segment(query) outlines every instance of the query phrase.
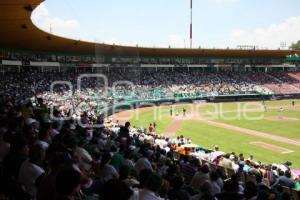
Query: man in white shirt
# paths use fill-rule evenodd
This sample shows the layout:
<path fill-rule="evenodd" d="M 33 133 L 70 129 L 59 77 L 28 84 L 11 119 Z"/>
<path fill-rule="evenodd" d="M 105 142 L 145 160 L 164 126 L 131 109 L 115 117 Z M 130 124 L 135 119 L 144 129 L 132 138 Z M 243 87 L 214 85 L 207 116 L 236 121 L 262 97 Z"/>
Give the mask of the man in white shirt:
<path fill-rule="evenodd" d="M 23 185 L 25 189 L 25 192 L 29 194 L 34 198 L 32 199 L 36 199 L 36 196 L 38 183 L 40 179 L 44 173 L 44 169 L 40 167 L 40 165 L 43 161 L 45 157 L 45 152 L 44 148 L 40 145 L 35 145 L 31 151 L 30 154 L 30 159 L 23 162 L 20 168 L 19 173 L 18 180 L 19 178 L 19 183 Z"/>
<path fill-rule="evenodd" d="M 41 130 L 39 133 L 39 138 L 36 142 L 35 144 L 38 144 L 42 146 L 42 147 L 45 151 L 47 150 L 49 146 L 49 142 L 51 141 L 50 132 L 50 130 L 48 130 L 44 129 L 46 130 Z"/>

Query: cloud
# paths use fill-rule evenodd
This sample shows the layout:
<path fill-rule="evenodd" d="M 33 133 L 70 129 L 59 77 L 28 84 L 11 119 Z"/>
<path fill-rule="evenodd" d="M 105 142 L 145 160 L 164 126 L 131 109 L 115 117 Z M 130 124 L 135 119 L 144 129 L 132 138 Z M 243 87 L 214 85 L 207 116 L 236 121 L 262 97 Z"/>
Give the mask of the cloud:
<path fill-rule="evenodd" d="M 75 30 L 79 29 L 80 25 L 78 21 L 74 19 L 69 19 L 67 20 L 56 17 L 51 17 L 51 16 L 48 9 L 47 8 L 43 2 L 42 4 L 35 9 L 31 17 L 32 21 L 40 28 L 45 31 L 49 32 L 51 26 L 52 33 L 68 37 L 74 37 L 74 35 L 76 31 Z"/>
<path fill-rule="evenodd" d="M 285 20 L 284 22 L 276 24 L 272 24 L 267 27 L 259 27 L 255 29 L 251 30 L 241 29 L 236 29 L 231 32 L 231 41 L 230 39 L 231 44 L 254 45 L 256 45 L 260 47 L 277 48 L 279 47 L 281 42 L 286 42 L 288 46 L 292 43 L 298 41 L 300 38 L 300 15 L 295 17 L 291 17 Z"/>
<path fill-rule="evenodd" d="M 49 13 L 49 12 L 44 3 L 43 3 L 35 9 L 32 15 L 32 19 L 35 20 L 41 20 L 47 17 L 48 17 Z"/>
<path fill-rule="evenodd" d="M 181 35 L 177 34 L 172 34 L 174 35 L 170 35 L 168 38 L 168 43 L 165 45 L 168 46 L 170 45 L 171 47 L 182 48 L 185 46 L 187 46 L 187 44 L 185 44 L 185 40 Z"/>

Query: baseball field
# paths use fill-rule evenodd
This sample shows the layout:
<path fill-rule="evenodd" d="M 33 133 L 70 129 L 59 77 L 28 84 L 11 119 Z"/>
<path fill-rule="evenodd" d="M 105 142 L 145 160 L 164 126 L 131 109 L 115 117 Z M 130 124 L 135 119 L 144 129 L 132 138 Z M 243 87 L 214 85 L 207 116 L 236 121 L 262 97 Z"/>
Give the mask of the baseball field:
<path fill-rule="evenodd" d="M 193 143 L 197 144 L 203 147 L 212 148 L 217 144 L 223 152 L 228 152 L 243 153 L 246 159 L 252 154 L 256 160 L 265 163 L 283 163 L 287 161 L 292 162 L 292 168 L 296 169 L 300 169 L 300 100 L 294 100 L 295 106 L 292 105 L 292 100 L 279 101 L 224 103 L 206 103 L 200 102 L 192 104 L 183 104 L 141 108 L 134 111 L 126 111 L 122 113 L 116 114 L 115 118 L 123 118 L 122 120 L 129 120 L 133 126 L 139 127 L 148 128 L 149 124 L 155 122 L 157 125 L 156 131 L 160 134 L 170 137 L 181 135 L 192 139 Z M 183 109 L 187 110 L 184 116 Z"/>

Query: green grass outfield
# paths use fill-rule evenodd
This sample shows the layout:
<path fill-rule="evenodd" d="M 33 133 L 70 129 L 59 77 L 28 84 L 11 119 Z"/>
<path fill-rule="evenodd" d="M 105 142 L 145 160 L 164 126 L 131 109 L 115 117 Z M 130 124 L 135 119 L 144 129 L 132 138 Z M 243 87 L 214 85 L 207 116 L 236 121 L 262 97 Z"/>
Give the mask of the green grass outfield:
<path fill-rule="evenodd" d="M 273 162 L 282 163 L 290 160 L 293 164 L 293 168 L 300 169 L 300 147 L 290 145 L 266 139 L 245 134 L 234 131 L 224 129 L 210 126 L 199 122 L 190 120 L 185 122 L 184 123 L 181 128 L 177 131 L 177 135 L 183 135 L 186 137 L 190 137 L 194 143 L 198 144 L 207 148 L 213 148 L 214 145 L 218 145 L 222 151 L 229 152 L 244 153 L 245 158 L 248 158 L 250 154 L 254 155 L 255 159 L 261 161 L 265 163 L 271 163 Z M 263 142 L 292 150 L 294 152 L 286 154 L 282 154 L 278 153 L 250 144 L 250 142 L 256 142 L 258 141 Z"/>
<path fill-rule="evenodd" d="M 211 120 L 237 126 L 254 130 L 264 132 L 289 138 L 294 139 L 300 139 L 300 114 L 300 110 L 294 110 L 284 109 L 282 116 L 292 118 L 299 119 L 298 121 L 292 121 L 288 122 L 284 121 L 280 122 L 279 120 L 271 120 L 271 118 L 278 118 L 278 108 L 273 108 L 271 107 L 286 106 L 291 106 L 291 100 L 287 101 L 272 101 L 266 102 L 267 108 L 266 113 L 263 109 L 262 102 L 253 102 L 233 103 L 229 103 L 209 104 L 204 106 L 200 108 L 200 112 L 204 118 Z M 244 111 L 249 109 L 255 109 L 258 111 Z M 300 105 L 300 100 L 296 101 L 296 105 Z M 232 111 L 234 112 L 227 112 Z"/>
<path fill-rule="evenodd" d="M 170 116 L 169 113 L 169 108 L 167 107 L 163 107 L 161 108 L 163 109 L 159 110 L 159 114 L 154 110 L 146 111 L 139 113 L 138 117 L 135 117 L 130 120 L 130 123 L 134 126 L 141 128 L 141 127 L 146 128 L 148 128 L 150 123 L 151 123 L 155 122 L 158 126 L 156 131 L 159 133 L 163 133 L 166 129 L 166 128 L 172 124 L 173 120 Z"/>
<path fill-rule="evenodd" d="M 183 134 L 186 137 L 190 137 L 195 143 L 211 149 L 215 145 L 219 145 L 223 151 L 230 152 L 243 153 L 247 156 L 253 154 L 259 160 L 267 163 L 276 162 L 280 163 L 288 160 L 293 162 L 293 168 L 300 168 L 300 147 L 291 145 L 241 133 L 221 128 L 218 128 L 201 123 L 197 121 L 190 120 L 186 120 L 176 134 L 179 135 Z M 198 106 L 196 112 L 204 118 L 214 121 L 263 132 L 270 134 L 282 136 L 300 141 L 300 114 L 300 110 L 294 110 L 284 109 L 283 116 L 299 120 L 285 122 L 287 121 L 269 120 L 276 118 L 278 114 L 278 108 L 273 107 L 287 106 L 291 106 L 291 100 L 285 101 L 266 101 L 267 111 L 263 110 L 262 102 L 225 103 L 209 104 L 205 104 Z M 139 119 L 130 119 L 131 122 L 134 126 L 147 128 L 150 123 L 157 122 L 157 133 L 163 133 L 174 121 L 169 115 L 169 106 L 165 106 L 160 108 L 159 114 L 153 111 L 145 111 L 139 114 Z M 250 142 L 256 142 L 259 141 L 285 148 L 295 151 L 292 153 L 282 154 L 250 144 Z M 180 104 L 174 106 L 174 112 L 182 112 L 182 108 L 185 107 L 188 113 L 196 108 L 191 104 Z M 300 100 L 296 100 L 296 105 L 300 106 Z"/>

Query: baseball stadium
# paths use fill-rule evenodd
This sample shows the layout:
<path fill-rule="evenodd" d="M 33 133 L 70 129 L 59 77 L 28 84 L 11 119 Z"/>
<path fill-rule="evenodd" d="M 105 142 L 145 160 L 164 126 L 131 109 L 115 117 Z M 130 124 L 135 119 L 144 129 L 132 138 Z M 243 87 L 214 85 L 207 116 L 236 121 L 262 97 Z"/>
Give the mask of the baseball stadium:
<path fill-rule="evenodd" d="M 300 48 L 261 49 L 256 47 L 222 48 L 193 48 L 192 0 L 188 1 L 191 11 L 189 31 L 190 48 L 130 46 L 92 42 L 68 38 L 43 30 L 32 21 L 32 15 L 43 4 L 45 0 L 0 0 L 0 160 L 0 199 L 23 200 L 63 200 L 87 199 L 104 200 L 199 200 L 300 200 Z"/>

